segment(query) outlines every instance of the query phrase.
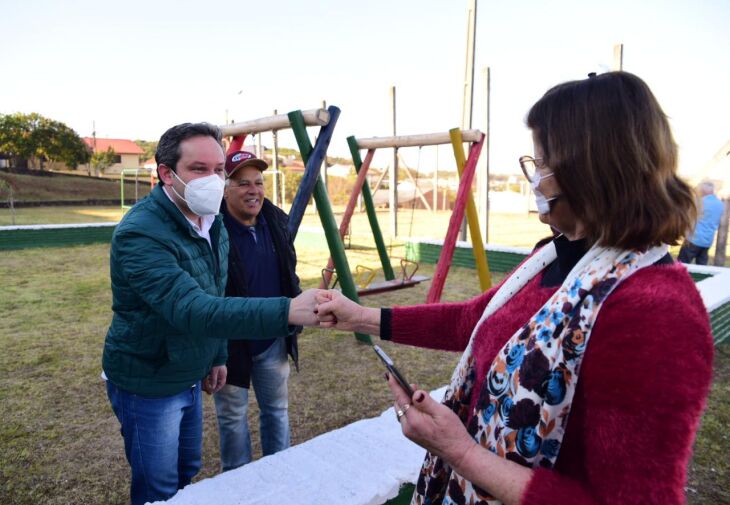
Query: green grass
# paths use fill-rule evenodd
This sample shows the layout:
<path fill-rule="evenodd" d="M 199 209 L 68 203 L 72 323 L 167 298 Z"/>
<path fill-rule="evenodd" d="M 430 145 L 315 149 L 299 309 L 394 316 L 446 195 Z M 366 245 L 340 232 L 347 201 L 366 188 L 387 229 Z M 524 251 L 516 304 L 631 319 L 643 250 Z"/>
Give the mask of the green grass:
<path fill-rule="evenodd" d="M 111 315 L 108 270 L 108 244 L 70 248 L 34 249 L 0 253 L 0 278 L 4 279 L 0 299 L 0 398 L 0 503 L 23 505 L 100 504 L 127 504 L 129 474 L 118 424 L 107 402 L 103 381 L 99 378 L 101 349 Z M 368 346 L 357 343 L 351 334 L 306 329 L 300 341 L 301 373 L 292 372 L 290 383 L 290 412 L 294 445 L 362 418 L 375 416 L 390 406 L 389 392 L 383 381 L 383 368 Z M 687 501 L 693 505 L 729 503 L 730 471 L 727 456 L 730 446 L 726 428 L 730 423 L 730 347 L 726 344 L 716 350 L 714 386 L 698 437 L 688 482 Z M 443 386 L 459 358 L 458 354 L 419 349 L 382 342 L 384 349 L 393 356 L 409 379 L 427 389 Z M 217 427 L 211 398 L 205 397 L 204 465 L 198 480 L 218 473 Z M 445 287 L 444 300 L 457 300 L 475 295 L 478 291 L 473 269 L 452 268 Z M 364 303 L 372 307 L 419 303 L 425 299 L 428 284 L 363 299 Z M 316 286 L 326 257 L 320 250 L 299 248 L 299 273 L 306 286 Z M 377 257 L 372 249 L 352 249 L 347 251 L 351 263 L 376 264 Z M 421 270 L 432 275 L 434 266 L 422 265 Z M 402 255 L 402 248 L 393 246 L 393 257 Z M 253 419 L 258 414 L 255 402 L 250 410 Z M 251 425 L 257 441 L 256 422 Z"/>
<path fill-rule="evenodd" d="M 6 181 L 14 188 L 13 195 L 16 202 L 30 201 L 34 202 L 72 200 L 97 200 L 120 199 L 120 181 L 108 178 L 84 177 L 82 173 L 75 175 L 67 175 L 51 172 L 47 172 L 43 175 L 20 174 L 0 171 L 0 178 Z M 150 188 L 149 179 L 141 180 L 138 186 L 138 195 L 143 196 L 147 194 Z M 125 198 L 134 198 L 135 192 L 135 186 L 133 182 L 126 182 L 125 187 Z"/>

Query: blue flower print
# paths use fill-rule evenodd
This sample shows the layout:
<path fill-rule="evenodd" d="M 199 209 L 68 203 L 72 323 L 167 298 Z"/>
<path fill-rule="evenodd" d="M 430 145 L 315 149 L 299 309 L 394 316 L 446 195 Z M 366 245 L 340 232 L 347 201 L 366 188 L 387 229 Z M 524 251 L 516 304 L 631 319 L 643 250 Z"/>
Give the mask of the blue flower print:
<path fill-rule="evenodd" d="M 562 321 L 564 317 L 564 314 L 559 310 L 557 310 L 551 314 L 550 318 L 553 325 L 555 326 L 559 325 Z"/>
<path fill-rule="evenodd" d="M 487 408 L 482 411 L 482 416 L 484 424 L 487 424 L 490 420 L 494 414 L 496 410 L 496 404 L 494 403 L 490 403 L 487 407 Z"/>
<path fill-rule="evenodd" d="M 508 355 L 506 359 L 506 364 L 508 373 L 512 373 L 519 368 L 523 360 L 525 352 L 525 344 L 518 344 L 511 347 Z"/>
<path fill-rule="evenodd" d="M 507 396 L 502 401 L 500 407 L 500 415 L 502 418 L 505 425 L 509 425 L 509 416 L 511 411 L 513 407 L 513 402 L 511 398 Z"/>
<path fill-rule="evenodd" d="M 538 339 L 544 342 L 546 342 L 550 340 L 552 333 L 550 329 L 544 327 L 539 331 L 538 335 Z"/>
<path fill-rule="evenodd" d="M 543 455 L 549 459 L 554 459 L 558 454 L 560 447 L 560 441 L 553 439 L 543 440 L 540 451 Z"/>
<path fill-rule="evenodd" d="M 580 278 L 576 278 L 576 279 L 571 287 L 569 291 L 569 296 L 573 297 L 577 296 L 578 292 L 578 290 L 582 287 L 582 283 Z"/>
<path fill-rule="evenodd" d="M 545 401 L 550 405 L 557 405 L 563 401 L 566 393 L 566 386 L 563 374 L 560 370 L 553 370 L 548 376 L 544 385 L 545 387 Z"/>
<path fill-rule="evenodd" d="M 549 310 L 545 307 L 543 307 L 538 313 L 536 316 L 536 319 L 535 319 L 537 323 L 543 323 L 549 314 Z"/>
<path fill-rule="evenodd" d="M 542 440 L 537 434 L 534 427 L 526 427 L 519 430 L 517 434 L 516 444 L 516 448 L 519 453 L 526 458 L 532 458 L 537 454 L 540 448 Z"/>

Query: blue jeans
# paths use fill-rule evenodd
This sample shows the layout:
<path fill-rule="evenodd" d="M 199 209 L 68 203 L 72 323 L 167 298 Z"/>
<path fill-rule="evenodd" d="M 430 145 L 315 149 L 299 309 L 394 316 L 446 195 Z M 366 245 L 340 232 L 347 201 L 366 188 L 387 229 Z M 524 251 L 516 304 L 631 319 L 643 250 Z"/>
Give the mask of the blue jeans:
<path fill-rule="evenodd" d="M 259 420 L 262 451 L 264 457 L 290 447 L 290 434 L 288 412 L 288 378 L 290 370 L 284 338 L 277 338 L 267 350 L 253 357 L 251 373 L 251 381 L 260 410 Z M 221 463 L 223 471 L 234 469 L 252 461 L 252 452 L 247 413 L 248 409 L 248 389 L 226 384 L 214 397 L 218 421 L 220 438 Z"/>
<path fill-rule="evenodd" d="M 121 425 L 121 432 L 124 439 L 125 453 L 131 468 L 131 505 L 168 499 L 189 483 L 201 468 L 202 442 L 202 403 L 200 383 L 176 395 L 158 398 L 143 397 L 118 388 L 111 381 L 107 381 L 107 391 L 113 410 Z"/>
<path fill-rule="evenodd" d="M 693 259 L 698 265 L 707 265 L 709 260 L 708 252 L 710 247 L 700 247 L 689 241 L 686 239 L 680 249 L 678 260 L 683 263 L 692 263 Z"/>

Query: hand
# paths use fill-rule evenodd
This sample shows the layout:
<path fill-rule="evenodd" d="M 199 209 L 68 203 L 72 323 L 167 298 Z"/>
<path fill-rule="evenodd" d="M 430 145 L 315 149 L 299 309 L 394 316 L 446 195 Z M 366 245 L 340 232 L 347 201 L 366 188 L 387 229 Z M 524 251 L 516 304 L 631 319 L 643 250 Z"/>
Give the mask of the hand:
<path fill-rule="evenodd" d="M 416 390 L 411 399 L 392 375 L 388 374 L 388 384 L 394 397 L 394 409 L 403 410 L 406 405 L 411 404 L 400 419 L 402 430 L 405 436 L 417 444 L 425 448 L 430 452 L 442 458 L 455 467 L 460 467 L 462 461 L 469 451 L 478 445 L 467 432 L 466 428 L 456 414 L 449 408 L 444 405 L 433 400 L 428 393 L 422 390 Z"/>
<path fill-rule="evenodd" d="M 296 298 L 292 298 L 289 308 L 289 324 L 293 326 L 319 326 L 319 320 L 315 311 L 316 299 L 317 294 L 323 291 L 320 289 L 309 289 L 301 292 Z"/>
<path fill-rule="evenodd" d="M 227 373 L 227 367 L 224 365 L 213 367 L 202 383 L 202 389 L 209 394 L 213 394 L 220 390 L 226 383 Z"/>
<path fill-rule="evenodd" d="M 370 314 L 366 308 L 347 298 L 340 291 L 334 290 L 320 292 L 316 298 L 317 303 L 316 310 L 320 326 L 326 328 L 332 328 L 347 331 L 356 331 L 363 330 L 367 323 L 368 316 L 377 317 L 377 321 L 371 321 L 373 328 L 369 328 L 368 334 L 379 334 L 379 309 L 376 314 Z M 377 309 L 368 309 L 372 311 Z"/>

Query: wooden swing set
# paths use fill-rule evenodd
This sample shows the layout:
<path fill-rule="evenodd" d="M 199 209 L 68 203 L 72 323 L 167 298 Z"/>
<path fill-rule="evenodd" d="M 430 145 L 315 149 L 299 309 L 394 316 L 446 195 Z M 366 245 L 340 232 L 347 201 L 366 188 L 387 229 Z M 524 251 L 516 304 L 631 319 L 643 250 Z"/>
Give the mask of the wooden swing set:
<path fill-rule="evenodd" d="M 357 295 L 362 296 L 412 287 L 429 278 L 425 276 L 417 275 L 418 263 L 407 259 L 401 259 L 401 276 L 396 278 L 383 238 L 376 214 L 371 191 L 366 176 L 377 148 L 420 147 L 447 144 L 452 145 L 460 177 L 460 181 L 455 208 L 452 214 L 442 253 L 426 301 L 432 303 L 439 301 L 454 252 L 458 232 L 466 212 L 473 244 L 483 244 L 471 188 L 477 163 L 485 137 L 479 130 L 461 130 L 457 128 L 445 133 L 439 133 L 358 139 L 352 136 L 347 139 L 354 165 L 358 175 L 339 227 L 339 236 L 341 243 L 348 232 L 358 197 L 362 196 L 383 272 L 384 282 L 371 283 L 376 274 L 376 270 L 360 265 L 356 266 L 355 273 L 358 286 Z M 484 247 L 473 247 L 481 289 L 485 290 L 492 286 Z M 326 288 L 342 280 L 342 274 L 333 268 L 335 259 L 331 258 L 322 272 L 321 288 Z M 464 156 L 463 142 L 471 142 L 469 157 Z M 368 150 L 363 162 L 360 156 L 360 149 Z"/>

